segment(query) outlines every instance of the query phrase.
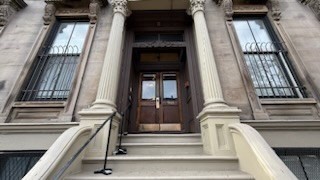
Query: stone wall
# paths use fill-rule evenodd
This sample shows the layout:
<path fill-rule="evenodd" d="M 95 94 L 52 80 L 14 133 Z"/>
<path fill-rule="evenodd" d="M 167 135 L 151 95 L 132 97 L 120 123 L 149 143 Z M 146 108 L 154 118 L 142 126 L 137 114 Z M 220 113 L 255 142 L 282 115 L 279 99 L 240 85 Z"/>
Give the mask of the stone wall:
<path fill-rule="evenodd" d="M 42 15 L 43 17 L 45 3 L 41 1 L 26 0 L 25 2 L 29 5 L 27 7 L 19 11 L 11 17 L 10 22 L 8 22 L 0 37 L 0 111 L 2 110 L 9 95 L 21 72 L 34 43 L 43 25 Z"/>

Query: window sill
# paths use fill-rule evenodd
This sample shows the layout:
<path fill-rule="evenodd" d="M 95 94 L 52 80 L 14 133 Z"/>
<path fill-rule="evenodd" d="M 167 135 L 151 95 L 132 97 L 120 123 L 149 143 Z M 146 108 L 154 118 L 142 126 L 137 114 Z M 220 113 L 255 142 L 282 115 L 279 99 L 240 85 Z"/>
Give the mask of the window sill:
<path fill-rule="evenodd" d="M 51 107 L 64 108 L 66 103 L 65 101 L 53 101 L 55 102 L 51 101 L 30 101 L 28 102 L 15 102 L 13 106 L 13 107 L 26 108 L 40 107 L 44 108 L 47 107 Z"/>
<path fill-rule="evenodd" d="M 291 99 L 260 99 L 261 104 L 264 105 L 293 105 L 298 104 L 296 105 L 307 104 L 317 104 L 317 101 L 313 98 L 293 98 Z"/>

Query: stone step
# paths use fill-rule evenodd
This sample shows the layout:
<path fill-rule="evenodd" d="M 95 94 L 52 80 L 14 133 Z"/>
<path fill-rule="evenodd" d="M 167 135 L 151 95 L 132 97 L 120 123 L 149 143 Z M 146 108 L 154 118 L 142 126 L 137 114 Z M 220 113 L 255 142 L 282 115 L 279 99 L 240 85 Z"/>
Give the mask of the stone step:
<path fill-rule="evenodd" d="M 196 142 L 193 143 L 124 143 L 123 142 L 122 147 L 127 149 L 127 154 L 130 155 L 199 155 L 204 154 L 203 152 L 202 143 Z"/>
<path fill-rule="evenodd" d="M 66 177 L 65 180 L 103 180 L 107 179 L 120 180 L 225 180 L 253 180 L 254 178 L 250 175 L 241 171 L 236 170 L 234 171 L 197 171 L 193 170 L 189 171 L 164 171 L 160 170 L 154 171 L 151 170 L 147 171 L 127 171 L 123 172 L 122 169 L 113 169 L 113 173 L 110 175 L 94 174 L 93 171 L 86 171 Z"/>
<path fill-rule="evenodd" d="M 201 141 L 201 135 L 198 133 L 192 133 L 188 134 L 129 134 L 125 136 L 123 136 L 122 141 L 122 143 L 193 143 L 197 142 L 200 143 Z"/>
<path fill-rule="evenodd" d="M 203 155 L 171 155 L 155 156 L 157 155 L 149 156 L 137 156 L 121 155 L 119 156 L 112 156 L 108 157 L 108 163 L 107 167 L 115 170 L 128 171 L 140 171 L 144 172 L 149 171 L 192 171 L 196 170 L 203 171 L 219 171 L 234 170 L 238 170 L 238 161 L 237 157 L 228 156 L 224 157 L 219 157 Z M 84 158 L 82 162 L 83 162 L 83 170 L 94 171 L 103 167 L 104 158 Z"/>

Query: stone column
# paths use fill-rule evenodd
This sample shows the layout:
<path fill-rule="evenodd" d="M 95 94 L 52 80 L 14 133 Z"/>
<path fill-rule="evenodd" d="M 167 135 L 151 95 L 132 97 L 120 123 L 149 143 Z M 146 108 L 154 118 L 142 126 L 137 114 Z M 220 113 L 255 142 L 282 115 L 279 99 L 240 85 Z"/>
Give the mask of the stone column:
<path fill-rule="evenodd" d="M 205 108 L 223 106 L 227 106 L 224 100 L 217 70 L 213 53 L 210 39 L 209 35 L 204 14 L 204 6 L 205 0 L 191 0 L 191 5 L 190 9 L 194 20 L 195 34 L 196 44 L 197 48 L 199 65 L 200 69 L 200 74 L 203 86 L 203 93 L 205 102 L 204 103 Z"/>
<path fill-rule="evenodd" d="M 200 74 L 204 99 L 204 108 L 198 116 L 200 122 L 202 138 L 205 153 L 216 155 L 234 155 L 235 153 L 233 140 L 227 124 L 240 122 L 238 114 L 240 110 L 234 107 L 229 107 L 224 100 L 214 56 L 204 13 L 205 0 L 190 0 L 190 10 L 192 17 L 193 15 L 194 23 L 195 35 L 199 66 L 200 70 Z"/>
<path fill-rule="evenodd" d="M 104 59 L 104 61 L 101 74 L 98 88 L 95 103 L 94 101 L 93 106 L 88 109 L 84 109 L 79 112 L 80 117 L 80 125 L 85 126 L 91 126 L 94 131 L 114 112 L 116 112 L 116 99 L 117 95 L 120 72 L 121 59 L 122 45 L 123 39 L 124 23 L 126 18 L 130 12 L 127 7 L 127 0 L 112 0 L 111 3 L 114 12 L 108 44 Z M 121 117 L 118 113 L 113 119 L 113 123 L 108 122 L 102 130 L 96 136 L 92 141 L 87 149 L 86 156 L 89 157 L 103 157 L 105 153 L 106 149 L 106 145 L 108 136 L 109 128 L 111 125 L 111 131 L 109 149 L 109 155 L 115 150 L 118 136 L 118 131 Z"/>
<path fill-rule="evenodd" d="M 130 13 L 127 7 L 127 0 L 112 0 L 111 3 L 114 12 L 108 44 L 104 59 L 104 62 L 100 79 L 96 99 L 92 108 L 97 109 L 111 109 L 116 110 L 116 101 L 119 79 L 121 61 L 121 57 L 123 37 L 124 25 L 125 19 Z"/>

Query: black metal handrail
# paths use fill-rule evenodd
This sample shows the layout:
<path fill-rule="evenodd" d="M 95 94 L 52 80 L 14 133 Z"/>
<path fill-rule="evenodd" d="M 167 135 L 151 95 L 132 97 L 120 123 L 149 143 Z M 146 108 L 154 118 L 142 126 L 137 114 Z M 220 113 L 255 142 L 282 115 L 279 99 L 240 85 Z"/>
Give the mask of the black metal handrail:
<path fill-rule="evenodd" d="M 104 166 L 102 170 L 96 171 L 94 172 L 97 173 L 102 173 L 107 175 L 112 173 L 112 170 L 107 168 L 106 169 L 107 162 L 107 158 L 109 145 L 111 130 L 113 117 L 116 115 L 116 112 L 114 112 L 105 120 L 95 132 L 95 133 L 91 135 L 91 136 L 81 147 L 72 157 L 54 176 L 53 179 L 55 180 L 59 180 L 63 174 L 70 166 L 79 155 L 86 147 L 90 142 L 105 125 L 109 120 L 110 122 L 109 131 L 107 145 L 105 157 Z"/>
<path fill-rule="evenodd" d="M 130 100 L 129 103 L 126 107 L 124 111 L 121 112 L 122 120 L 121 124 L 120 131 L 119 143 L 118 148 L 113 154 L 118 155 L 123 155 L 127 154 L 127 149 L 123 148 L 122 145 L 122 139 L 123 135 L 125 135 L 123 131 L 125 124 L 126 120 L 126 116 L 125 116 L 129 111 L 129 115 L 130 117 L 130 112 L 131 104 L 132 104 Z"/>

